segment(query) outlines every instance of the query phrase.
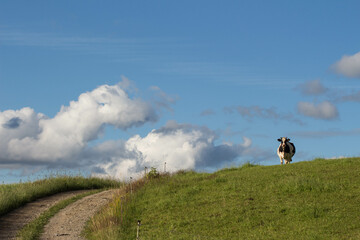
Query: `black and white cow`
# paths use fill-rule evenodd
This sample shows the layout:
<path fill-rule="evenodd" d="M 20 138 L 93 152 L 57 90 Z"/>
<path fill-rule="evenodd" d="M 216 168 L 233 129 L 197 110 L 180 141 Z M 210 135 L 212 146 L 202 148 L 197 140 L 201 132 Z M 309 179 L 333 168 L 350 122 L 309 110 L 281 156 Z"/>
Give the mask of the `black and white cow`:
<path fill-rule="evenodd" d="M 280 159 L 281 164 L 283 164 L 283 159 L 285 162 L 285 164 L 287 164 L 291 162 L 294 155 L 296 151 L 294 144 L 290 142 L 290 139 L 286 137 L 281 137 L 283 138 L 279 138 L 278 141 L 281 142 L 277 150 L 277 153 Z"/>

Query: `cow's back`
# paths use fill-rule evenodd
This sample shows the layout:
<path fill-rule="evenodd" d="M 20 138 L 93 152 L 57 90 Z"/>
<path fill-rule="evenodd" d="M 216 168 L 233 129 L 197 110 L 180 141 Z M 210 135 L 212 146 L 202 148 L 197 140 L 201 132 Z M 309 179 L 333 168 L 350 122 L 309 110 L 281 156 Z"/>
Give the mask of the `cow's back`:
<path fill-rule="evenodd" d="M 285 153 L 289 154 L 291 157 L 294 156 L 294 155 L 296 151 L 295 145 L 293 143 L 289 142 L 287 142 L 286 145 L 287 147 L 285 149 Z"/>
<path fill-rule="evenodd" d="M 293 155 L 296 153 L 296 149 L 294 144 L 290 142 L 289 141 L 289 145 L 290 143 L 293 148 L 293 153 L 292 151 Z"/>

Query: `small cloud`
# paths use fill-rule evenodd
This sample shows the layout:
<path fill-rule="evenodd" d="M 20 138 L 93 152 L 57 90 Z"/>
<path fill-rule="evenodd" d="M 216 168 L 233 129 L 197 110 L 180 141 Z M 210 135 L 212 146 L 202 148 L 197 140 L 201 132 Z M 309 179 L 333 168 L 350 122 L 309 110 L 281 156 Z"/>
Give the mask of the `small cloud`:
<path fill-rule="evenodd" d="M 342 159 L 347 157 L 345 156 L 334 156 L 332 157 L 328 158 L 330 159 Z"/>
<path fill-rule="evenodd" d="M 357 53 L 351 56 L 345 55 L 338 61 L 331 66 L 331 69 L 337 73 L 338 73 L 350 78 L 360 78 L 360 52 Z"/>
<path fill-rule="evenodd" d="M 121 77 L 122 81 L 118 83 L 118 86 L 122 89 L 126 91 L 128 93 L 133 93 L 137 94 L 139 90 L 138 89 L 135 85 L 135 83 L 127 78 L 126 76 L 122 75 Z"/>
<path fill-rule="evenodd" d="M 243 117 L 254 118 L 252 117 L 269 118 L 278 119 L 282 117 L 280 115 L 274 107 L 270 108 L 263 108 L 259 106 L 252 106 L 248 107 L 244 106 L 237 106 L 236 109 L 239 114 Z"/>
<path fill-rule="evenodd" d="M 299 102 L 297 108 L 299 113 L 305 116 L 312 117 L 312 118 L 328 120 L 332 120 L 338 117 L 339 115 L 338 111 L 335 105 L 327 101 L 325 101 L 316 105 L 312 103 L 306 102 Z"/>
<path fill-rule="evenodd" d="M 227 114 L 233 114 L 235 110 L 234 107 L 224 107 L 223 110 L 224 113 Z"/>
<path fill-rule="evenodd" d="M 344 102 L 360 102 L 360 91 L 347 95 L 341 97 L 340 100 Z"/>
<path fill-rule="evenodd" d="M 302 94 L 309 96 L 319 95 L 323 94 L 329 90 L 325 87 L 324 86 L 319 79 L 317 79 L 315 80 L 309 81 L 299 85 L 297 86 L 299 87 L 295 88 L 300 90 Z"/>
<path fill-rule="evenodd" d="M 206 116 L 215 115 L 215 112 L 214 111 L 210 109 L 207 109 L 203 111 L 200 113 L 200 116 Z"/>
<path fill-rule="evenodd" d="M 252 144 L 252 140 L 251 139 L 244 136 L 243 139 L 244 142 L 242 143 L 244 144 L 240 144 L 244 147 L 247 148 L 251 146 Z"/>
<path fill-rule="evenodd" d="M 356 136 L 360 135 L 360 129 L 345 130 L 333 129 L 328 129 L 330 130 L 311 131 L 306 131 L 292 132 L 291 135 L 299 137 L 308 138 L 327 138 L 331 137 L 348 136 Z"/>
<path fill-rule="evenodd" d="M 246 130 L 243 130 L 239 131 L 233 130 L 231 126 L 226 127 L 224 130 L 222 130 L 220 131 L 222 136 L 229 137 L 237 136 L 242 135 L 243 135 Z"/>
<path fill-rule="evenodd" d="M 173 111 L 171 105 L 175 104 L 178 98 L 177 96 L 171 96 L 160 89 L 160 87 L 156 86 L 151 86 L 150 89 L 152 91 L 155 93 L 154 100 L 155 105 L 160 108 L 164 108 L 170 111 Z"/>
<path fill-rule="evenodd" d="M 293 122 L 300 125 L 304 125 L 305 123 L 295 117 L 294 116 L 293 114 L 289 113 L 279 113 L 275 107 L 268 108 L 264 108 L 257 105 L 254 106 L 247 106 L 225 107 L 223 112 L 231 114 L 235 112 L 239 113 L 243 118 L 245 118 L 250 121 L 254 119 L 255 118 L 270 119 L 275 120 L 284 120 L 288 121 Z"/>

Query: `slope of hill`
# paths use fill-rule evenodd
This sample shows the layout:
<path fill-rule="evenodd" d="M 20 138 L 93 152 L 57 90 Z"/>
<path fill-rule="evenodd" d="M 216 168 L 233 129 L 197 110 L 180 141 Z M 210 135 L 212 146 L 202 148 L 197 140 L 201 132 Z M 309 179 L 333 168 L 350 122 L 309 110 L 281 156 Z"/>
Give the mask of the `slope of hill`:
<path fill-rule="evenodd" d="M 91 221 L 87 230 L 89 237 L 93 239 L 135 239 L 137 228 L 137 220 L 141 219 L 140 239 L 360 239 L 360 158 L 349 158 L 332 160 L 317 159 L 310 162 L 302 162 L 279 166 L 255 166 L 248 164 L 238 168 L 224 169 L 212 174 L 189 172 L 181 172 L 172 176 L 165 176 L 148 182 L 134 194 L 124 208 L 120 210 L 119 204 L 112 204 L 113 210 L 106 209 Z M 109 219 L 114 224 L 101 224 Z"/>

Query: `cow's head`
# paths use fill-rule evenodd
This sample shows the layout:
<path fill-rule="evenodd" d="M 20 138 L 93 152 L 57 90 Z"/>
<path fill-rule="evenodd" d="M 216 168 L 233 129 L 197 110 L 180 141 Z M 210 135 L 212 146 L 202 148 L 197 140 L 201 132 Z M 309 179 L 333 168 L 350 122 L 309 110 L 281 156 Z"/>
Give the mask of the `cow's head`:
<path fill-rule="evenodd" d="M 286 137 L 283 137 L 278 139 L 277 140 L 282 143 L 280 145 L 283 147 L 285 147 L 286 142 L 289 142 L 290 140 L 290 139 Z"/>

